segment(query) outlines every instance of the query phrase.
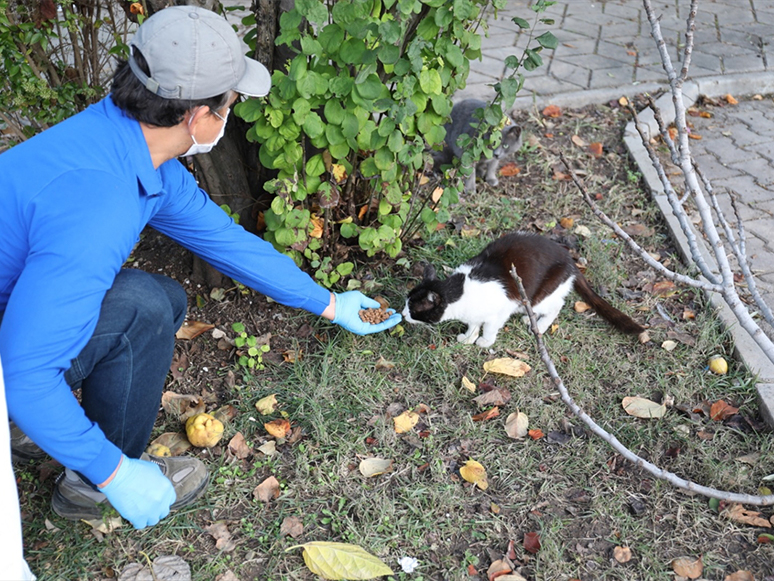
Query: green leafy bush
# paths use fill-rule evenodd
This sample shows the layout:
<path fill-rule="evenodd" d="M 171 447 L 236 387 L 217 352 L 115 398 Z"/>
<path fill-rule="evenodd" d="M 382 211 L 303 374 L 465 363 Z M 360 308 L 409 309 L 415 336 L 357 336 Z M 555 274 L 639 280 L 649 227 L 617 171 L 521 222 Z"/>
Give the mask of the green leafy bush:
<path fill-rule="evenodd" d="M 465 85 L 471 59 L 481 58 L 481 31 L 485 9 L 503 7 L 506 0 L 345 0 L 325 3 L 319 0 L 297 0 L 294 9 L 281 15 L 277 45 L 287 45 L 295 54 L 283 70 L 274 70 L 272 90 L 265 99 L 251 99 L 239 104 L 234 111 L 252 125 L 246 137 L 259 143 L 261 164 L 279 173 L 266 187 L 276 195 L 265 215 L 266 239 L 301 265 L 307 264 L 316 270 L 316 277 L 329 287 L 351 271 L 351 261 L 336 266 L 331 256 L 339 244 L 359 246 L 369 257 L 381 252 L 395 258 L 405 241 L 422 230 L 431 231 L 450 218 L 448 207 L 457 201 L 461 185 L 459 168 L 450 170 L 440 188 L 423 176 L 431 160 L 429 149 L 442 147 L 454 93 Z M 511 106 L 524 78 L 514 73 L 495 86 L 498 96 L 483 114 L 480 134 L 502 123 L 503 105 Z M 538 46 L 508 64 L 515 71 L 522 63 L 537 64 L 541 48 L 555 42 L 544 35 Z M 470 156 L 490 155 L 496 143 L 485 143 L 480 137 L 465 144 Z M 554 2 L 539 1 L 537 13 Z"/>

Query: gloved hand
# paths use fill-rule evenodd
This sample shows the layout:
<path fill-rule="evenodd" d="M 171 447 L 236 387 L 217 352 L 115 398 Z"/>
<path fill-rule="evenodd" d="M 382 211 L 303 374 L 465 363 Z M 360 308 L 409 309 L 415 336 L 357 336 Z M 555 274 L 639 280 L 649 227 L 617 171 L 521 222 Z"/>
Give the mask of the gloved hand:
<path fill-rule="evenodd" d="M 392 309 L 387 310 L 392 315 L 386 320 L 377 324 L 368 323 L 361 320 L 359 314 L 360 309 L 379 308 L 380 304 L 375 300 L 368 297 L 357 291 L 350 291 L 342 293 L 335 293 L 335 309 L 333 323 L 337 324 L 351 332 L 360 335 L 365 335 L 382 331 L 391 328 L 400 322 L 403 317 Z"/>
<path fill-rule="evenodd" d="M 162 473 L 159 467 L 151 462 L 129 458 L 124 455 L 120 467 L 111 481 L 105 486 L 100 488 L 114 508 L 137 529 L 153 526 L 169 514 L 171 505 L 176 501 L 176 494 L 172 483 Z"/>

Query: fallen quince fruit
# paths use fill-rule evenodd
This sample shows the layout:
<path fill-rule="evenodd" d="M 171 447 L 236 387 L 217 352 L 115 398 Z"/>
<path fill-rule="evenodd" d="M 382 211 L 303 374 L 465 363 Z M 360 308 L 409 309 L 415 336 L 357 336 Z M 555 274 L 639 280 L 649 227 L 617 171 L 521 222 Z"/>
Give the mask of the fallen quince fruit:
<path fill-rule="evenodd" d="M 709 369 L 714 373 L 720 375 L 725 375 L 728 371 L 728 363 L 723 357 L 719 356 L 715 356 L 709 359 Z"/>
<path fill-rule="evenodd" d="M 220 440 L 223 434 L 224 428 L 223 423 L 211 415 L 206 413 L 200 413 L 188 418 L 185 425 L 187 438 L 194 446 L 207 448 L 215 446 Z"/>

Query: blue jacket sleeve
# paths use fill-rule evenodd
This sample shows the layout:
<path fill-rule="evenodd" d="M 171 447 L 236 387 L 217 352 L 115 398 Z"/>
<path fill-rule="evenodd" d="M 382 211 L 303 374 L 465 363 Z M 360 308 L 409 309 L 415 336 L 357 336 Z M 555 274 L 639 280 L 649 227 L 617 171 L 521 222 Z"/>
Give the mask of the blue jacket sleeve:
<path fill-rule="evenodd" d="M 58 180 L 42 190 L 26 208 L 22 219 L 27 224 L 29 248 L 25 265 L 10 295 L 0 330 L 0 352 L 3 357 L 9 416 L 44 450 L 64 465 L 82 473 L 94 483 L 104 482 L 118 464 L 121 452 L 85 414 L 65 380 L 65 373 L 92 335 L 98 319 L 103 298 L 134 241 L 130 230 L 119 226 L 137 209 L 126 196 L 119 195 L 115 177 L 99 172 L 82 171 Z M 65 195 L 68 199 L 64 206 L 61 200 Z"/>
<path fill-rule="evenodd" d="M 260 238 L 247 232 L 237 224 L 199 188 L 193 178 L 178 161 L 174 160 L 165 164 L 161 168 L 166 189 L 164 202 L 149 224 L 187 248 L 226 275 L 258 291 L 287 306 L 301 308 L 318 315 L 329 305 L 330 292 L 297 267 L 292 259 L 275 250 L 273 246 Z"/>

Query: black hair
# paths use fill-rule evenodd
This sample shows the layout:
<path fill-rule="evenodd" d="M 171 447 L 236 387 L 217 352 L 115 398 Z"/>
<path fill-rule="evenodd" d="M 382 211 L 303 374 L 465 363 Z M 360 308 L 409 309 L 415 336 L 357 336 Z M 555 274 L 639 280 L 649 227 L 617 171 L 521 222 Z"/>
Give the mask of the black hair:
<path fill-rule="evenodd" d="M 132 71 L 128 62 L 121 60 L 114 74 L 110 95 L 114 104 L 135 120 L 152 125 L 162 127 L 173 127 L 182 121 L 186 112 L 196 107 L 207 106 L 211 110 L 216 111 L 225 107 L 231 94 L 231 91 L 209 98 L 197 100 L 168 99 L 159 96 L 148 90 Z M 142 71 L 149 76 L 152 76 L 147 62 L 142 54 L 136 47 L 132 47 L 134 59 Z"/>

